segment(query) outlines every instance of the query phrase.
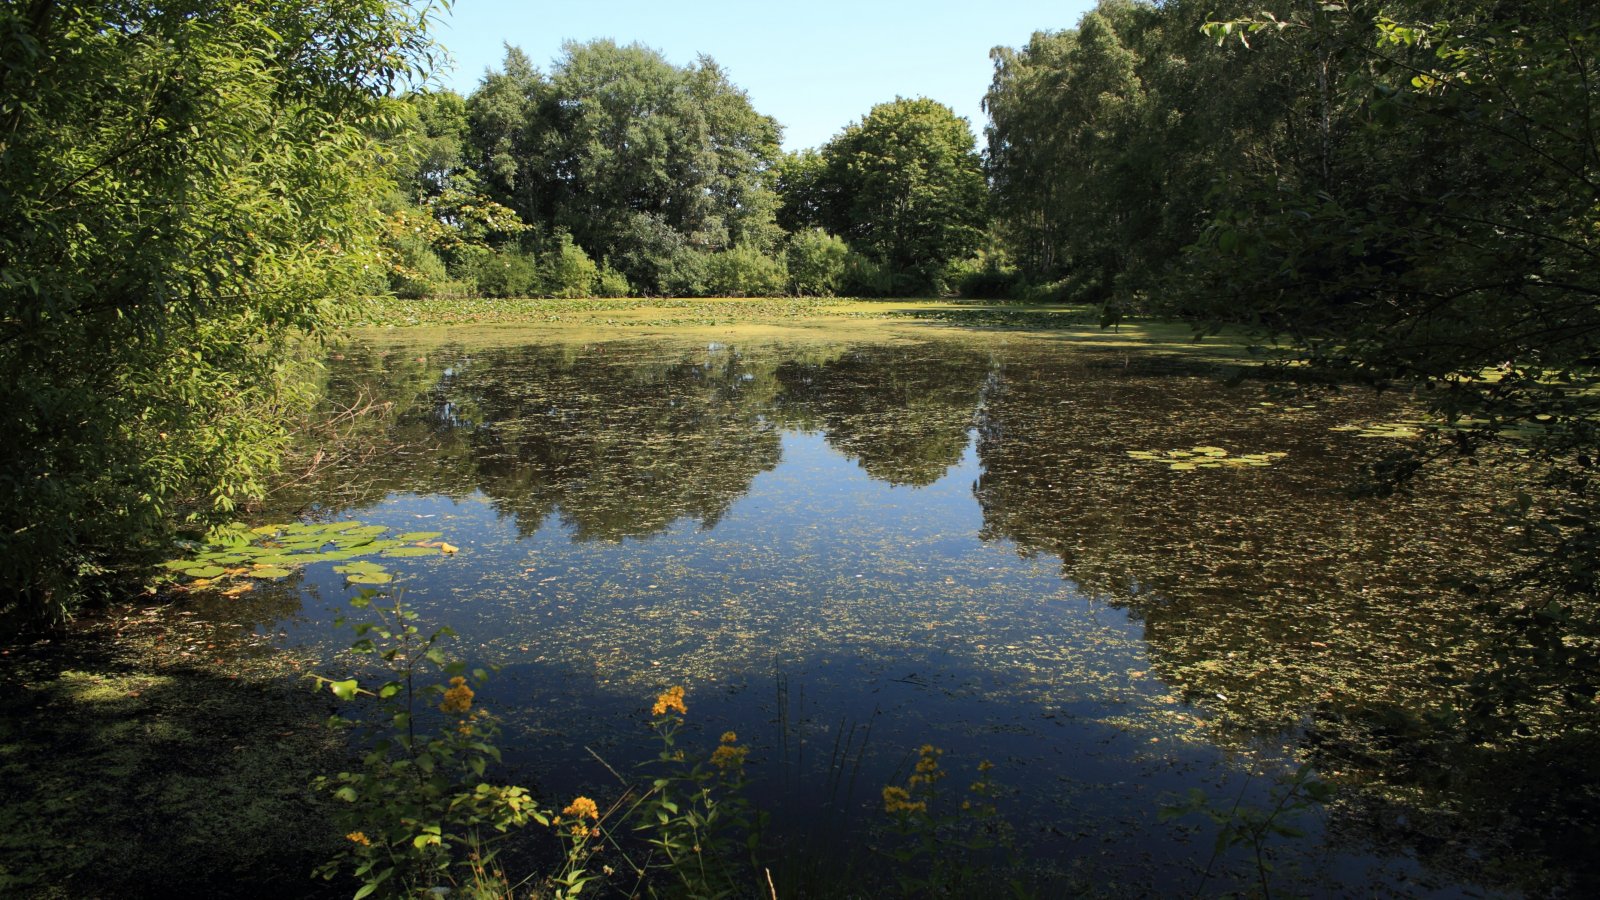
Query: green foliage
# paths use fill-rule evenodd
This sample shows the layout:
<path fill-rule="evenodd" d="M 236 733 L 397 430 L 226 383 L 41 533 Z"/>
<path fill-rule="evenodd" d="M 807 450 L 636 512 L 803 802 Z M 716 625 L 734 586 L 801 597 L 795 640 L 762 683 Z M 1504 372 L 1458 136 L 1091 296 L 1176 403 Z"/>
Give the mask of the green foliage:
<path fill-rule="evenodd" d="M 631 288 L 625 276 L 603 262 L 598 270 L 595 283 L 594 296 L 601 298 L 618 298 L 630 296 Z"/>
<path fill-rule="evenodd" d="M 986 191 L 981 166 L 968 125 L 947 107 L 926 98 L 900 99 L 875 106 L 860 122 L 849 126 L 822 149 L 820 173 L 814 160 L 805 157 L 786 164 L 787 181 L 797 192 L 784 200 L 784 213 L 799 225 L 820 225 L 843 237 L 852 247 L 886 268 L 893 281 L 885 293 L 940 292 L 945 288 L 944 275 L 951 261 L 969 256 L 978 246 L 986 221 Z"/>
<path fill-rule="evenodd" d="M 60 620 L 92 589 L 166 537 L 175 521 L 221 518 L 261 492 L 284 443 L 283 416 L 301 402 L 288 353 L 298 335 L 316 332 L 335 315 L 337 299 L 379 287 L 374 199 L 386 191 L 368 131 L 385 113 L 380 97 L 428 64 L 423 17 L 404 4 L 379 0 L 272 7 L 204 0 L 177 8 L 96 2 L 7 4 L 0 15 L 0 219 L 0 406 L 8 439 L 0 470 L 6 493 L 0 525 L 0 613 Z"/>
<path fill-rule="evenodd" d="M 490 196 L 515 210 L 524 220 L 564 230 L 595 257 L 609 259 L 642 293 L 700 293 L 696 262 L 681 251 L 712 252 L 743 244 L 765 251 L 777 242 L 776 203 L 763 173 L 778 157 L 779 126 L 752 108 L 748 98 L 708 56 L 686 67 L 674 66 L 650 48 L 604 41 L 568 44 L 546 78 L 517 49 L 509 50 L 502 72 L 491 72 L 467 103 L 475 162 Z"/>
<path fill-rule="evenodd" d="M 391 578 L 382 565 L 360 558 L 378 555 L 387 558 L 452 555 L 458 548 L 438 540 L 439 532 L 410 532 L 383 538 L 389 527 L 348 520 L 329 523 L 268 524 L 253 528 L 237 523 L 211 529 L 205 543 L 189 544 L 187 555 L 161 564 L 165 570 L 204 581 L 206 585 L 235 578 L 268 579 L 284 578 L 301 566 L 318 562 L 347 563 L 335 568 L 352 583 L 385 583 Z"/>
<path fill-rule="evenodd" d="M 599 273 L 599 269 L 584 251 L 574 243 L 569 235 L 563 233 L 558 236 L 555 245 L 542 260 L 540 294 L 558 298 L 579 298 L 595 296 Z"/>
<path fill-rule="evenodd" d="M 771 257 L 750 245 L 741 245 L 707 256 L 705 268 L 705 291 L 710 296 L 745 297 L 764 297 L 779 296 L 785 293 L 789 279 L 784 259 Z"/>
<path fill-rule="evenodd" d="M 728 731 L 710 755 L 692 758 L 677 745 L 686 709 L 682 687 L 663 692 L 654 706 L 652 725 L 663 745 L 657 759 L 642 766 L 647 784 L 629 816 L 635 831 L 642 833 L 652 852 L 652 864 L 663 872 L 686 897 L 706 898 L 748 896 L 759 839 L 760 819 L 755 816 L 744 793 L 747 783 L 743 768 L 749 748 L 737 745 L 737 735 Z"/>
<path fill-rule="evenodd" d="M 1591 9 L 1570 2 L 1448 5 L 1416 0 L 1363 4 L 1141 4 L 1105 0 L 1072 31 L 1038 35 L 1022 50 L 999 50 L 990 94 L 989 158 L 998 229 L 1030 280 L 1056 280 L 1069 298 L 1102 303 L 1108 322 L 1128 308 L 1163 311 L 1210 323 L 1247 323 L 1266 336 L 1287 337 L 1317 372 L 1376 385 L 1417 385 L 1444 431 L 1373 465 L 1374 488 L 1390 492 L 1431 458 L 1472 462 L 1485 445 L 1519 441 L 1526 452 L 1525 484 L 1557 487 L 1548 502 L 1505 506 L 1525 565 L 1514 575 L 1470 585 L 1487 596 L 1533 586 L 1540 599 L 1487 605 L 1504 646 L 1497 665 L 1462 679 L 1465 734 L 1503 733 L 1544 703 L 1589 709 L 1600 686 L 1600 654 L 1584 649 L 1600 636 L 1600 587 L 1593 568 L 1594 464 L 1600 457 L 1600 320 L 1596 209 L 1600 209 L 1600 146 L 1592 99 L 1600 33 Z"/>
<path fill-rule="evenodd" d="M 464 274 L 474 281 L 480 294 L 487 297 L 508 298 L 539 296 L 543 286 L 540 263 L 537 257 L 514 246 L 473 255 L 464 260 Z"/>
<path fill-rule="evenodd" d="M 1332 787 L 1316 777 L 1309 763 L 1299 767 L 1293 775 L 1280 779 L 1269 792 L 1267 808 L 1244 804 L 1243 792 L 1230 803 L 1212 801 L 1201 789 L 1193 789 L 1184 803 L 1163 807 L 1159 817 L 1164 821 L 1196 813 L 1206 816 L 1219 827 L 1211 856 L 1196 891 L 1198 896 L 1220 856 L 1235 847 L 1246 847 L 1251 851 L 1258 886 L 1263 897 L 1271 897 L 1271 879 L 1276 870 L 1269 845 L 1272 838 L 1300 838 L 1305 834 L 1293 823 L 1305 814 L 1326 804 L 1333 797 Z"/>
<path fill-rule="evenodd" d="M 799 296 L 834 296 L 844 284 L 850 252 L 843 240 L 818 228 L 806 228 L 793 234 L 790 238 L 786 253 L 786 260 L 792 291 Z"/>
<path fill-rule="evenodd" d="M 366 697 L 376 705 L 359 720 L 369 746 L 360 769 L 317 779 L 316 786 L 335 800 L 338 829 L 346 834 L 345 850 L 318 870 L 327 879 L 346 869 L 363 883 L 355 896 L 411 897 L 443 887 L 478 884 L 493 858 L 493 841 L 531 822 L 548 825 L 551 820 L 523 787 L 494 785 L 483 780 L 488 764 L 500 761 L 495 718 L 473 705 L 474 693 L 462 663 L 449 660 L 438 643 L 454 634 L 446 627 L 424 636 L 397 595 L 391 608 L 379 604 L 382 594 L 366 588 L 351 602 L 355 609 L 372 611 L 376 620 L 353 626 L 358 639 L 351 650 L 372 656 L 387 672 L 376 688 L 363 688 L 357 679 L 340 680 L 311 676 L 343 702 Z M 481 686 L 489 674 L 476 669 L 469 680 Z"/>
<path fill-rule="evenodd" d="M 972 299 L 1015 299 L 1021 288 L 1021 278 L 1019 270 L 1009 263 L 1004 253 L 980 251 L 979 255 L 952 265 L 948 278 L 960 297 Z"/>
<path fill-rule="evenodd" d="M 894 863 L 894 873 L 903 897 L 966 896 L 978 893 L 999 894 L 994 878 L 1000 854 L 1013 849 L 1009 825 L 1001 817 L 995 802 L 1000 789 L 988 774 L 994 766 L 985 760 L 977 768 L 977 779 L 963 791 L 949 791 L 941 784 L 949 774 L 939 761 L 944 752 L 930 744 L 921 747 L 904 786 L 890 785 L 882 790 L 883 809 L 892 822 L 885 852 Z M 1014 897 L 1024 895 L 1021 884 L 1015 881 L 1006 886 Z"/>

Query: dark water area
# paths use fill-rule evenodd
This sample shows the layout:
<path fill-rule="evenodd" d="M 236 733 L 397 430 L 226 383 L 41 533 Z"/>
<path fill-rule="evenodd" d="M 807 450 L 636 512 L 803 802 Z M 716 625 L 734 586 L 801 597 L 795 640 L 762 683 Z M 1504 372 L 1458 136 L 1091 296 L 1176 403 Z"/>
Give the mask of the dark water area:
<path fill-rule="evenodd" d="M 1356 498 L 1347 491 L 1366 461 L 1392 447 L 1405 399 L 1352 390 L 1303 394 L 1137 354 L 1076 351 L 1042 338 L 943 334 L 925 339 L 719 343 L 670 338 L 582 344 L 357 343 L 328 363 L 328 394 L 338 402 L 392 401 L 393 413 L 346 436 L 359 453 L 279 500 L 310 519 L 355 518 L 404 530 L 438 530 L 461 551 L 451 558 L 393 560 L 394 589 L 427 625 L 449 625 L 470 664 L 501 666 L 479 701 L 503 717 L 510 769 L 552 801 L 616 790 L 612 774 L 654 755 L 647 706 L 666 685 L 688 688 L 690 742 L 708 749 L 729 729 L 750 745 L 751 794 L 798 853 L 841 859 L 883 825 L 881 788 L 904 779 L 920 745 L 937 745 L 959 791 L 985 759 L 1004 790 L 1000 807 L 1045 883 L 1127 895 L 1212 894 L 1257 886 L 1251 847 L 1213 854 L 1218 825 L 1202 815 L 1162 816 L 1196 789 L 1220 810 L 1272 807 L 1303 760 L 1335 790 L 1335 800 L 1283 817 L 1305 835 L 1270 839 L 1275 893 L 1448 896 L 1555 892 L 1583 883 L 1594 802 L 1588 764 L 1550 780 L 1524 771 L 1537 754 L 1480 747 L 1450 760 L 1407 753 L 1414 729 L 1447 700 L 1437 677 L 1443 666 L 1470 667 L 1488 645 L 1487 625 L 1449 579 L 1502 565 L 1494 472 L 1450 467 L 1392 498 Z M 214 611 L 337 666 L 349 633 L 333 626 L 354 593 L 327 563 Z"/>

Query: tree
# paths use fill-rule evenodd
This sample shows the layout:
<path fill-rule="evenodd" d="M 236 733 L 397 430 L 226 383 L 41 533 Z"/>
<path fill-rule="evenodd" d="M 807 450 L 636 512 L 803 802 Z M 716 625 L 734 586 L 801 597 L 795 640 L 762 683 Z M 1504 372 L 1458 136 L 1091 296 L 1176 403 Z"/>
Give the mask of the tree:
<path fill-rule="evenodd" d="M 690 264 L 671 255 L 680 249 L 701 254 L 743 245 L 769 253 L 782 235 L 775 222 L 776 199 L 766 184 L 766 173 L 778 156 L 780 129 L 774 120 L 755 111 L 748 98 L 708 56 L 686 67 L 674 66 L 653 49 L 604 41 L 568 44 L 546 79 L 533 69 L 522 52 L 509 48 L 504 71 L 490 74 L 469 101 L 475 154 L 492 197 L 517 211 L 525 221 L 566 230 L 583 249 L 620 267 L 642 291 L 667 290 L 666 273 Z"/>
<path fill-rule="evenodd" d="M 0 474 L 0 611 L 40 619 L 59 619 L 144 549 L 157 548 L 176 521 L 207 522 L 260 492 L 284 438 L 281 413 L 294 401 L 289 352 L 298 335 L 317 332 L 336 312 L 337 299 L 379 284 L 374 198 L 388 190 L 370 134 L 384 112 L 382 98 L 429 66 L 432 54 L 423 13 L 393 0 L 350 0 L 266 5 L 200 0 L 179 5 L 33 1 L 0 7 L 0 215 L 7 224 L 0 237 L 0 427 L 8 434 Z"/>
<path fill-rule="evenodd" d="M 985 223 L 986 186 L 969 124 L 947 107 L 927 98 L 901 99 L 875 106 L 860 122 L 849 126 L 822 149 L 825 166 L 813 189 L 821 196 L 821 224 L 890 269 L 902 291 L 942 290 L 944 271 L 951 262 L 969 255 L 980 243 Z M 807 203 L 796 195 L 786 208 L 795 209 Z"/>

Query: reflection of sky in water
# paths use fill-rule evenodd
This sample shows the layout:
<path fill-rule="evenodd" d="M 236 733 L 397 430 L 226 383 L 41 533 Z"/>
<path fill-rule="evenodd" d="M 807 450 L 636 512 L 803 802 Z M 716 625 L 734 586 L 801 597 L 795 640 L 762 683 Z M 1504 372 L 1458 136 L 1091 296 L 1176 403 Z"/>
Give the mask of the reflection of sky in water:
<path fill-rule="evenodd" d="M 509 761 L 527 768 L 552 795 L 604 790 L 609 778 L 588 750 L 622 768 L 656 750 L 644 736 L 644 706 L 661 686 L 685 683 L 697 739 L 708 746 L 726 728 L 754 744 L 755 799 L 778 804 L 797 830 L 835 819 L 834 804 L 856 808 L 863 822 L 876 815 L 877 793 L 924 741 L 940 745 L 962 786 L 980 758 L 994 759 L 1002 783 L 1015 790 L 1005 808 L 1037 853 L 1121 880 L 1135 892 L 1182 889 L 1209 854 L 1212 831 L 1190 834 L 1196 822 L 1158 823 L 1159 805 L 1192 786 L 1232 798 L 1248 765 L 1204 744 L 1202 713 L 1184 703 L 1151 670 L 1140 621 L 1077 593 L 1052 555 L 1020 555 L 1009 539 L 980 539 L 984 516 L 973 490 L 981 473 L 973 432 L 958 462 L 925 487 L 891 486 L 830 445 L 823 432 L 783 430 L 779 464 L 755 477 L 711 527 L 687 516 L 646 537 L 582 541 L 569 514 L 545 515 L 530 535 L 479 491 L 455 497 L 402 491 L 348 514 L 403 530 L 439 530 L 462 550 L 456 558 L 388 560 L 407 603 L 427 625 L 450 625 L 470 663 L 504 666 L 481 699 L 506 718 Z M 346 637 L 329 626 L 347 592 L 328 564 L 306 572 L 307 601 L 301 616 L 283 626 L 288 643 L 339 647 Z M 1364 872 L 1371 861 L 1347 859 L 1307 865 Z M 834 788 L 827 775 L 840 758 L 851 775 Z M 1260 799 L 1266 779 L 1255 779 L 1246 795 Z"/>
<path fill-rule="evenodd" d="M 1502 560 L 1492 471 L 1449 468 L 1393 498 L 1354 500 L 1340 488 L 1382 445 L 1356 431 L 1400 415 L 1397 398 L 1353 391 L 1298 397 L 1252 381 L 1233 386 L 1160 358 L 1078 352 L 1046 339 L 943 332 L 928 340 L 803 340 L 715 345 L 668 338 L 604 343 L 356 344 L 328 366 L 334 401 L 393 400 L 392 417 L 356 421 L 347 445 L 363 452 L 279 498 L 282 508 L 445 534 L 457 557 L 385 560 L 424 626 L 447 624 L 462 634 L 454 653 L 502 668 L 481 699 L 506 719 L 507 762 L 554 799 L 613 790 L 599 754 L 622 771 L 657 752 L 645 729 L 649 699 L 669 683 L 689 687 L 689 729 L 702 747 L 730 728 L 752 745 L 753 795 L 792 833 L 823 832 L 811 854 L 836 854 L 850 823 L 883 822 L 877 795 L 923 742 L 942 746 L 958 787 L 985 757 L 1011 792 L 1002 805 L 1037 858 L 1125 894 L 1193 893 L 1217 831 L 1202 818 L 1157 822 L 1160 806 L 1195 787 L 1223 806 L 1263 802 L 1291 747 L 1318 752 L 1330 777 L 1353 796 L 1305 839 L 1280 841 L 1280 887 L 1321 893 L 1330 871 L 1361 894 L 1377 883 L 1418 894 L 1416 878 L 1468 881 L 1503 847 L 1499 821 L 1524 822 L 1519 846 L 1549 846 L 1562 820 L 1523 814 L 1502 774 L 1549 771 L 1497 755 L 1441 784 L 1426 769 L 1397 765 L 1385 731 L 1395 711 L 1436 708 L 1438 663 L 1473 672 L 1490 646 L 1472 600 L 1438 585 L 1454 569 L 1490 571 Z M 331 625 L 351 593 L 328 563 L 237 598 L 195 599 L 212 614 L 327 659 L 351 639 Z M 1169 454 L 1216 447 L 1235 457 L 1274 453 L 1263 468 L 1173 470 Z M 1352 847 L 1402 848 L 1378 863 Z M 1239 850 L 1224 864 L 1248 875 L 1254 863 Z M 1404 854 L 1428 854 L 1427 873 Z"/>

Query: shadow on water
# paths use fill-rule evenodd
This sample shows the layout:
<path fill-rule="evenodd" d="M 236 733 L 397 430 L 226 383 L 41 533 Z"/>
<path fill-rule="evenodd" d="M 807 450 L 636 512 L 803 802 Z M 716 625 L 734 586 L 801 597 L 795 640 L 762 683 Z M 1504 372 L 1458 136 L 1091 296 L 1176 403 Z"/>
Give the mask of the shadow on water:
<path fill-rule="evenodd" d="M 1188 365 L 1150 364 L 1129 353 L 1083 353 L 1026 337 L 950 338 L 917 343 L 691 344 L 666 340 L 520 347 L 356 345 L 328 367 L 329 395 L 390 399 L 396 412 L 353 435 L 381 462 L 327 473 L 281 501 L 289 509 L 445 530 L 464 551 L 455 559 L 409 563 L 400 582 L 423 618 L 459 630 L 468 656 L 506 667 L 485 700 L 508 716 L 516 760 L 552 795 L 599 789 L 611 778 L 589 750 L 618 765 L 653 753 L 641 729 L 643 705 L 664 684 L 690 685 L 693 723 L 709 739 L 728 729 L 755 742 L 756 800 L 780 811 L 797 847 L 821 838 L 870 844 L 871 833 L 838 826 L 879 817 L 877 795 L 921 743 L 941 745 L 956 768 L 993 758 L 1035 865 L 1063 880 L 1131 893 L 1191 890 L 1208 860 L 1214 828 L 1202 820 L 1159 821 L 1159 808 L 1193 787 L 1220 802 L 1268 802 L 1274 776 L 1310 757 L 1339 799 L 1304 823 L 1311 835 L 1277 844 L 1283 880 L 1307 891 L 1459 892 L 1472 885 L 1545 892 L 1592 883 L 1596 801 L 1592 723 L 1577 720 L 1538 739 L 1483 747 L 1455 738 L 1444 717 L 1458 686 L 1440 673 L 1470 670 L 1492 652 L 1495 624 L 1451 586 L 1453 577 L 1506 565 L 1494 513 L 1499 477 L 1487 469 L 1449 468 L 1394 499 L 1354 499 L 1344 490 L 1380 444 L 1358 428 L 1403 417 L 1403 400 L 1350 391 L 1287 395 L 1259 383 L 1228 387 Z M 312 568 L 296 615 L 261 614 L 279 641 L 331 651 L 343 589 L 337 576 Z M 1222 860 L 1216 890 L 1251 874 L 1238 854 Z"/>

